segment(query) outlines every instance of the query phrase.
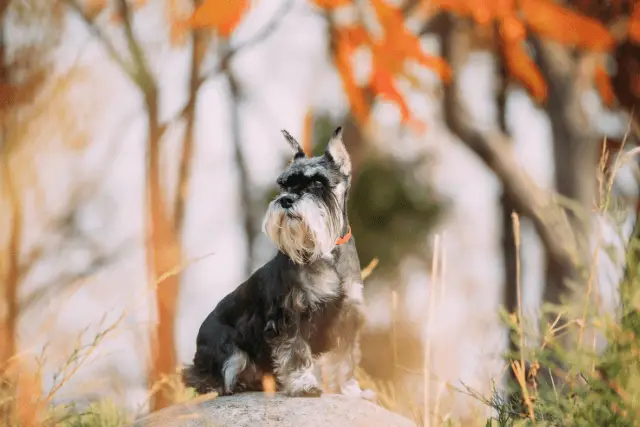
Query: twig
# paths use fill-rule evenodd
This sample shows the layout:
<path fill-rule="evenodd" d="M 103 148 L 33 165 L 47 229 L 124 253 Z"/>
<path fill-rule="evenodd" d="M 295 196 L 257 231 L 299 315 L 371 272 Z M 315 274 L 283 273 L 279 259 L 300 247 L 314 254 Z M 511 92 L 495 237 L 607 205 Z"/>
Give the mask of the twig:
<path fill-rule="evenodd" d="M 84 22 L 91 33 L 102 43 L 111 57 L 124 71 L 132 80 L 135 80 L 136 76 L 135 72 L 131 65 L 120 55 L 115 47 L 108 37 L 103 33 L 99 26 L 95 24 L 93 20 L 85 13 L 82 7 L 77 0 L 64 0 L 71 8 Z"/>
<path fill-rule="evenodd" d="M 118 0 L 119 9 L 122 16 L 125 36 L 129 50 L 132 56 L 135 65 L 134 76 L 134 80 L 145 94 L 155 89 L 155 84 L 153 76 L 150 72 L 145 58 L 144 53 L 134 35 L 129 6 L 126 0 Z"/>
<path fill-rule="evenodd" d="M 183 230 L 185 214 L 189 197 L 190 182 L 194 148 L 195 142 L 195 130 L 196 110 L 199 92 L 199 78 L 202 60 L 206 41 L 205 36 L 201 31 L 193 30 L 191 33 L 191 55 L 189 69 L 189 82 L 188 99 L 184 109 L 185 127 L 179 164 L 178 180 L 176 192 L 173 203 L 173 219 L 175 232 L 180 236 Z M 193 0 L 194 7 L 198 6 L 200 0 Z"/>
<path fill-rule="evenodd" d="M 524 364 L 519 364 L 519 362 L 514 361 L 510 363 L 513 371 L 522 391 L 524 401 L 529 413 L 528 415 L 531 420 L 535 425 L 535 416 L 532 401 L 528 389 L 526 381 L 526 375 L 525 368 Z"/>
<path fill-rule="evenodd" d="M 53 397 L 68 380 L 73 377 L 78 370 L 86 361 L 90 355 L 94 352 L 98 345 L 110 332 L 114 331 L 124 318 L 127 312 L 125 310 L 111 325 L 96 335 L 90 344 L 75 349 L 69 357 L 61 369 L 61 371 L 65 371 L 71 364 L 75 362 L 74 366 L 69 372 L 65 373 L 60 381 L 56 382 L 56 378 L 54 375 L 54 385 L 44 399 L 45 402 L 49 402 Z M 86 351 L 81 357 L 80 355 L 85 349 Z"/>
<path fill-rule="evenodd" d="M 424 415 L 423 415 L 425 427 L 430 425 L 429 407 L 430 405 L 430 384 L 427 373 L 431 373 L 431 356 L 430 335 L 433 318 L 433 312 L 436 306 L 437 290 L 437 285 L 439 280 L 440 235 L 436 234 L 434 240 L 431 279 L 432 277 L 429 293 L 429 297 L 425 325 L 426 334 L 425 343 L 425 348 L 423 358 L 423 378 L 424 396 L 423 407 Z"/>
<path fill-rule="evenodd" d="M 378 258 L 373 258 L 369 264 L 364 268 L 363 268 L 361 272 L 362 280 L 366 280 L 377 266 L 379 261 Z"/>
<path fill-rule="evenodd" d="M 518 330 L 520 338 L 520 348 L 519 348 L 521 359 L 521 366 L 524 366 L 524 339 L 523 316 L 523 308 L 521 282 L 521 262 L 520 258 L 521 254 L 521 246 L 520 223 L 518 214 L 515 212 L 512 213 L 512 224 L 513 228 L 515 249 L 516 285 L 516 289 L 518 312 Z"/>

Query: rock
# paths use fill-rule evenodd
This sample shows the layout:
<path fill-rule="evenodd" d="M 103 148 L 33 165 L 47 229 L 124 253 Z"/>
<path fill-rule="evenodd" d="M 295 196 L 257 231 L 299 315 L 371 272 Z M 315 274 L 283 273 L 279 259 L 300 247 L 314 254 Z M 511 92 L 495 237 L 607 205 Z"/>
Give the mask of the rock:
<path fill-rule="evenodd" d="M 136 421 L 132 427 L 149 427 L 153 426 L 170 427 L 192 427 L 201 426 L 224 427 L 259 427 L 263 426 L 286 427 L 417 427 L 412 421 L 363 399 L 336 395 L 324 395 L 319 398 L 292 398 L 279 394 L 270 397 L 262 393 L 242 393 L 237 395 L 207 399 L 197 399 L 193 401 L 172 406 L 156 412 Z"/>

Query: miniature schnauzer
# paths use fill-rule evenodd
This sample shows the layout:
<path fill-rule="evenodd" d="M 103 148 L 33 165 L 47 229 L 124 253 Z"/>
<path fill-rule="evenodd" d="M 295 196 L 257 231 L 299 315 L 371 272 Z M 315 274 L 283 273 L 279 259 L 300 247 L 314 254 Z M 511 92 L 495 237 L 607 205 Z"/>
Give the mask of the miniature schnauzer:
<path fill-rule="evenodd" d="M 351 160 L 343 143 L 341 128 L 336 128 L 323 156 L 307 157 L 297 141 L 286 131 L 282 131 L 295 153 L 289 167 L 276 179 L 282 193 L 270 203 L 263 224 L 263 230 L 279 249 L 276 255 L 221 301 L 201 325 L 197 338 L 197 348 L 192 364 L 183 370 L 183 382 L 201 394 L 216 391 L 220 396 L 247 390 L 262 390 L 262 377 L 268 373 L 274 375 L 278 389 L 291 396 L 317 397 L 326 392 L 373 398 L 372 391 L 362 392 L 355 377 L 355 370 L 360 360 L 359 333 L 364 323 L 362 284 L 359 261 L 347 216 L 347 202 L 351 180 Z"/>

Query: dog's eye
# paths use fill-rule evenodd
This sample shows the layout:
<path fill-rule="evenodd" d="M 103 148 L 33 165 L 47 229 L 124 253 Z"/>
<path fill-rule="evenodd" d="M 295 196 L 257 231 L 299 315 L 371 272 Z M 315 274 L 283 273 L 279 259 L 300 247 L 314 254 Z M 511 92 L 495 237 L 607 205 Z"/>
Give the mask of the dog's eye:
<path fill-rule="evenodd" d="M 326 178 L 321 175 L 314 175 L 310 177 L 310 184 L 314 186 L 321 186 L 326 184 Z"/>

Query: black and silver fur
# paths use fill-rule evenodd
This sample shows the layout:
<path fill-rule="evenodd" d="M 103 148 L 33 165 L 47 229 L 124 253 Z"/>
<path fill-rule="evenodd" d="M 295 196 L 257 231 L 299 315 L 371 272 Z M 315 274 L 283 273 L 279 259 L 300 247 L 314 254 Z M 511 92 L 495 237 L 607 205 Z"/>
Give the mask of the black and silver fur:
<path fill-rule="evenodd" d="M 277 180 L 281 193 L 270 204 L 263 223 L 263 230 L 280 250 L 275 256 L 220 302 L 200 327 L 193 364 L 183 370 L 183 380 L 186 386 L 195 388 L 198 393 L 216 392 L 222 396 L 245 390 L 262 390 L 262 375 L 273 374 L 279 389 L 291 396 L 319 396 L 324 392 L 363 396 L 355 376 L 355 369 L 360 361 L 359 334 L 364 322 L 360 265 L 353 237 L 341 246 L 335 242 L 350 230 L 346 210 L 351 178 L 351 162 L 342 140 L 342 131 L 339 127 L 334 133 L 324 155 L 308 158 L 298 143 L 288 132 L 282 131 L 295 153 L 292 162 Z"/>

